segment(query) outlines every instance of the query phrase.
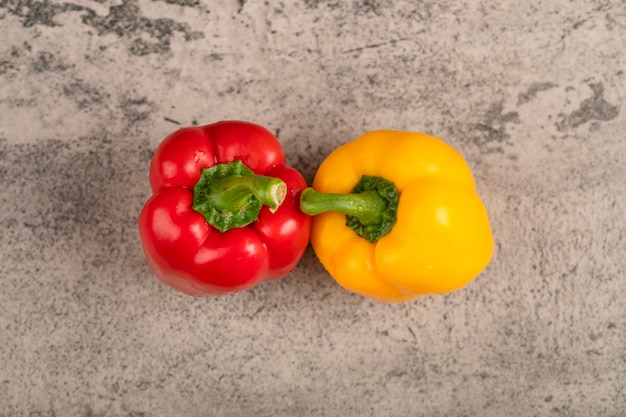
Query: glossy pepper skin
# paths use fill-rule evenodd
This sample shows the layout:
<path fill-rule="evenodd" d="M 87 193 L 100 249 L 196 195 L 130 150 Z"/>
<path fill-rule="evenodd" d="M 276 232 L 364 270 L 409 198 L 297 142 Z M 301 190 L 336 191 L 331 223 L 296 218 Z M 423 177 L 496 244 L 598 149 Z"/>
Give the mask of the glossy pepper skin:
<path fill-rule="evenodd" d="M 264 280 L 281 278 L 293 270 L 308 245 L 311 219 L 299 210 L 299 195 L 307 185 L 301 174 L 286 164 L 284 152 L 278 140 L 265 128 L 251 123 L 238 121 L 224 121 L 205 126 L 182 128 L 165 138 L 156 150 L 150 165 L 150 182 L 153 194 L 145 204 L 139 218 L 139 232 L 148 264 L 158 279 L 183 293 L 194 296 L 215 296 L 249 289 Z M 255 173 L 282 180 L 286 186 L 286 196 L 274 213 L 268 206 L 263 206 L 256 220 L 244 227 L 235 227 L 223 232 L 210 225 L 202 214 L 192 208 L 194 201 L 194 189 L 204 169 L 238 160 Z"/>
<path fill-rule="evenodd" d="M 330 211 L 315 216 L 312 227 L 311 242 L 317 256 L 332 277 L 344 288 L 382 302 L 406 301 L 423 294 L 441 294 L 457 289 L 469 283 L 486 267 L 492 256 L 494 243 L 486 210 L 478 194 L 470 168 L 460 154 L 441 139 L 418 133 L 391 131 L 373 131 L 336 149 L 321 163 L 313 183 L 313 190 L 324 193 L 339 194 L 349 193 L 363 175 L 383 178 L 395 184 L 398 192 L 397 219 L 390 232 L 375 242 L 371 242 L 359 236 L 346 225 L 346 214 Z"/>

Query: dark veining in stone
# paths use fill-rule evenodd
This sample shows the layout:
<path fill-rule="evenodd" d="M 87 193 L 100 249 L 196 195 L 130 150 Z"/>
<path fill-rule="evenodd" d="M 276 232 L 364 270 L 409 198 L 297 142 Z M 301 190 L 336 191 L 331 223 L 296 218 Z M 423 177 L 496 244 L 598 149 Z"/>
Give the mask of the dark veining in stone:
<path fill-rule="evenodd" d="M 168 4 L 172 4 L 181 6 L 192 7 L 198 6 L 200 4 L 200 0 L 161 0 L 159 1 L 163 1 Z"/>
<path fill-rule="evenodd" d="M 407 41 L 412 39 L 406 38 L 400 38 L 402 39 L 392 40 L 390 41 L 373 44 L 369 44 L 362 47 L 354 48 L 343 51 L 342 52 L 342 53 L 346 53 L 361 52 L 364 50 L 369 49 L 374 49 L 390 45 L 394 46 L 399 42 Z M 370 84 L 373 84 L 370 79 Z"/>
<path fill-rule="evenodd" d="M 347 13 L 361 15 L 373 14 L 379 16 L 381 15 L 381 0 L 356 0 L 348 1 L 326 0 L 303 0 L 304 7 L 309 10 L 318 8 L 324 5 L 326 10 L 342 10 Z M 386 1 L 386 5 L 390 4 Z"/>
<path fill-rule="evenodd" d="M 566 131 L 577 127 L 590 121 L 608 121 L 616 118 L 619 114 L 620 109 L 618 105 L 612 105 L 604 99 L 604 84 L 601 82 L 589 85 L 593 92 L 593 96 L 582 101 L 578 109 L 566 115 L 560 115 L 562 119 L 557 122 L 556 126 L 559 131 Z"/>
<path fill-rule="evenodd" d="M 77 4 L 69 3 L 54 4 L 48 1 L 24 0 L 0 0 L 0 9 L 5 8 L 12 14 L 21 18 L 23 26 L 28 27 L 38 25 L 53 26 L 60 26 L 54 19 L 58 14 L 74 11 L 82 11 L 82 22 L 97 30 L 98 35 L 104 35 L 112 33 L 122 38 L 127 38 L 131 40 L 129 49 L 132 54 L 141 56 L 154 53 L 161 54 L 169 52 L 171 39 L 176 31 L 182 33 L 186 41 L 199 39 L 204 36 L 202 32 L 192 31 L 188 24 L 178 22 L 169 18 L 150 19 L 142 15 L 137 0 L 123 0 L 122 4 L 110 7 L 108 15 L 100 16 L 92 9 Z M 172 0 L 176 4 L 194 6 L 198 0 Z"/>
<path fill-rule="evenodd" d="M 145 55 L 153 53 L 169 53 L 171 39 L 175 32 L 182 32 L 186 41 L 202 38 L 203 33 L 195 31 L 191 31 L 188 25 L 184 23 L 180 23 L 168 18 L 149 19 L 141 15 L 137 0 L 124 0 L 122 4 L 110 7 L 108 15 L 103 17 L 98 15 L 91 9 L 83 16 L 83 22 L 97 30 L 99 35 L 113 33 L 120 37 L 133 39 L 129 51 L 135 55 Z M 140 36 L 147 33 L 151 39 L 147 40 Z"/>
<path fill-rule="evenodd" d="M 31 232 L 37 245 L 48 248 L 60 241 L 77 244 L 76 250 L 81 251 L 80 245 L 88 242 L 102 246 L 104 259 L 108 259 L 107 251 L 118 251 L 130 242 L 126 233 L 135 229 L 135 217 L 146 196 L 133 194 L 143 190 L 136 182 L 145 175 L 146 158 L 151 155 L 147 142 L 136 143 L 129 146 L 120 146 L 106 133 L 99 133 L 92 136 L 66 140 L 44 139 L 32 144 L 10 144 L 0 139 L 0 172 L 4 178 L 13 178 L 6 186 L 7 195 L 20 195 L 24 212 L 14 211 L 20 224 Z M 10 244 L 8 235 L 0 238 L 1 245 Z M 130 210 L 124 206 L 128 203 L 134 207 Z"/>
<path fill-rule="evenodd" d="M 63 92 L 65 96 L 70 97 L 75 101 L 79 109 L 83 110 L 91 107 L 94 105 L 100 105 L 106 102 L 110 97 L 110 95 L 98 88 L 88 84 L 80 80 L 76 80 L 63 87 Z"/>
<path fill-rule="evenodd" d="M 360 0 L 355 3 L 356 14 L 369 14 L 371 13 L 377 15 L 381 15 L 380 8 L 379 10 L 380 5 L 379 5 L 377 0 Z"/>
<path fill-rule="evenodd" d="M 26 42 L 20 45 L 13 45 L 8 53 L 4 56 L 0 58 L 0 75 L 5 75 L 6 80 L 15 80 L 17 76 L 25 71 L 29 74 L 40 74 L 50 72 L 63 72 L 75 66 L 67 62 L 59 53 L 55 53 L 48 51 L 33 51 L 32 47 Z M 15 98 L 7 97 L 2 97 L 0 101 L 9 101 Z"/>
<path fill-rule="evenodd" d="M 164 120 L 170 123 L 177 125 L 181 125 L 181 122 L 178 121 L 168 117 L 164 117 Z"/>
<path fill-rule="evenodd" d="M 317 8 L 320 4 L 324 2 L 324 0 L 304 0 L 305 7 L 309 9 Z"/>
<path fill-rule="evenodd" d="M 122 100 L 120 105 L 123 111 L 124 116 L 129 124 L 131 124 L 147 119 L 151 113 L 155 110 L 155 105 L 146 98 L 148 97 L 133 98 L 135 97 L 127 97 Z"/>
<path fill-rule="evenodd" d="M 526 91 L 519 94 L 517 104 L 518 106 L 529 102 L 533 100 L 539 92 L 540 92 L 554 88 L 558 86 L 557 84 L 549 82 L 545 82 L 541 83 L 532 83 Z"/>
<path fill-rule="evenodd" d="M 32 70 L 38 73 L 49 71 L 62 71 L 68 69 L 68 65 L 63 62 L 56 56 L 50 52 L 46 51 L 41 51 L 37 56 L 36 60 L 32 64 Z"/>
<path fill-rule="evenodd" d="M 45 0 L 41 1 L 35 0 L 0 0 L 0 8 L 6 8 L 12 14 L 21 18 L 24 27 L 31 27 L 37 25 L 41 25 L 53 27 L 60 25 L 53 20 L 58 14 L 73 11 L 81 11 L 86 9 L 82 6 L 66 2 L 58 4 Z"/>
<path fill-rule="evenodd" d="M 483 153 L 503 152 L 503 145 L 510 137 L 506 130 L 507 123 L 520 123 L 518 112 L 511 112 L 503 113 L 504 105 L 502 101 L 499 102 L 494 103 L 486 113 L 482 121 L 471 125 L 472 129 L 476 133 L 473 137 L 473 141 L 480 148 Z"/>
<path fill-rule="evenodd" d="M 0 75 L 4 74 L 11 69 L 15 68 L 14 67 L 12 63 L 10 61 L 6 60 L 0 60 Z"/>
<path fill-rule="evenodd" d="M 237 13 L 241 13 L 241 12 L 243 9 L 247 0 L 238 0 L 238 8 Z"/>

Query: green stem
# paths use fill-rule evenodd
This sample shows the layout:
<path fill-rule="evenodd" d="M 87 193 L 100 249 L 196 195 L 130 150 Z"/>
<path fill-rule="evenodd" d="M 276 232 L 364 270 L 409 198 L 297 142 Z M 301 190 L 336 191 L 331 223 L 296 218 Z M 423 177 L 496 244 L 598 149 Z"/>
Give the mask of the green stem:
<path fill-rule="evenodd" d="M 336 212 L 346 215 L 346 225 L 359 235 L 371 242 L 375 242 L 383 236 L 390 232 L 396 222 L 399 194 L 394 184 L 382 178 L 373 176 L 363 176 L 350 193 L 346 194 L 332 193 L 321 193 L 309 188 L 303 191 L 301 195 L 300 206 L 304 213 L 312 216 L 328 212 Z"/>
<path fill-rule="evenodd" d="M 193 209 L 203 215 L 208 223 L 222 232 L 237 227 L 243 227 L 257 220 L 261 210 L 264 205 L 268 206 L 271 212 L 275 212 L 283 202 L 287 194 L 287 185 L 280 179 L 256 174 L 244 165 L 241 160 L 212 166 L 203 170 L 199 180 L 194 187 L 193 194 Z"/>
<path fill-rule="evenodd" d="M 262 205 L 268 206 L 272 212 L 275 212 L 282 203 L 287 193 L 287 188 L 285 183 L 278 178 L 264 176 L 256 174 L 252 174 L 239 177 L 233 177 L 220 180 L 212 184 L 212 191 L 207 200 L 219 210 L 229 210 L 238 209 L 241 201 L 247 199 L 251 193 Z"/>
<path fill-rule="evenodd" d="M 304 213 L 312 216 L 328 212 L 336 212 L 355 217 L 364 225 L 372 225 L 379 224 L 382 219 L 382 211 L 386 208 L 387 204 L 385 200 L 374 190 L 365 191 L 357 194 L 347 194 L 321 193 L 316 191 L 309 187 L 301 193 L 301 209 Z"/>

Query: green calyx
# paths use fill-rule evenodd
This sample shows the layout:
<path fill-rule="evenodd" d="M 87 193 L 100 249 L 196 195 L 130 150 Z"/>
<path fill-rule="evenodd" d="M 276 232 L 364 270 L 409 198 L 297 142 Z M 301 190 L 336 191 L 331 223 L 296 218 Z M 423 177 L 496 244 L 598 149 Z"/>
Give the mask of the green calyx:
<path fill-rule="evenodd" d="M 287 193 L 286 184 L 280 179 L 256 174 L 243 164 L 241 160 L 237 160 L 203 169 L 199 180 L 193 188 L 193 209 L 203 215 L 208 223 L 222 232 L 238 227 L 243 227 L 257 220 L 263 205 L 267 205 L 274 213 L 284 200 Z"/>
<path fill-rule="evenodd" d="M 319 193 L 310 188 L 304 190 L 301 196 L 301 210 L 306 214 L 315 215 L 327 212 L 338 212 L 346 215 L 346 225 L 352 229 L 358 235 L 373 243 L 390 232 L 396 222 L 399 197 L 397 189 L 393 183 L 380 177 L 364 175 L 349 194 L 335 194 Z"/>

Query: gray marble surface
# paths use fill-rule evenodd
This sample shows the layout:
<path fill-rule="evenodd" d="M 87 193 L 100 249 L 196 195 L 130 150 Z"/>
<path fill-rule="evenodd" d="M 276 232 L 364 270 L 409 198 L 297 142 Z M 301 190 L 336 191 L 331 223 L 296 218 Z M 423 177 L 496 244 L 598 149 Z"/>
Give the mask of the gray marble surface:
<path fill-rule="evenodd" d="M 0 0 L 0 265 L 0 417 L 37 416 L 604 416 L 626 416 L 626 107 L 626 6 L 623 1 L 363 0 L 231 1 L 177 0 Z M 239 294 L 213 299 L 194 299 L 175 292 L 153 278 L 144 260 L 135 226 L 139 211 L 150 193 L 146 169 L 153 151 L 164 136 L 181 126 L 210 123 L 224 119 L 246 119 L 265 126 L 277 134 L 291 162 L 311 181 L 320 162 L 335 147 L 370 130 L 385 128 L 428 132 L 444 138 L 468 158 L 491 218 L 496 244 L 494 260 L 476 281 L 456 293 L 390 305 L 376 303 L 342 290 L 324 271 L 310 248 L 291 276 Z"/>

